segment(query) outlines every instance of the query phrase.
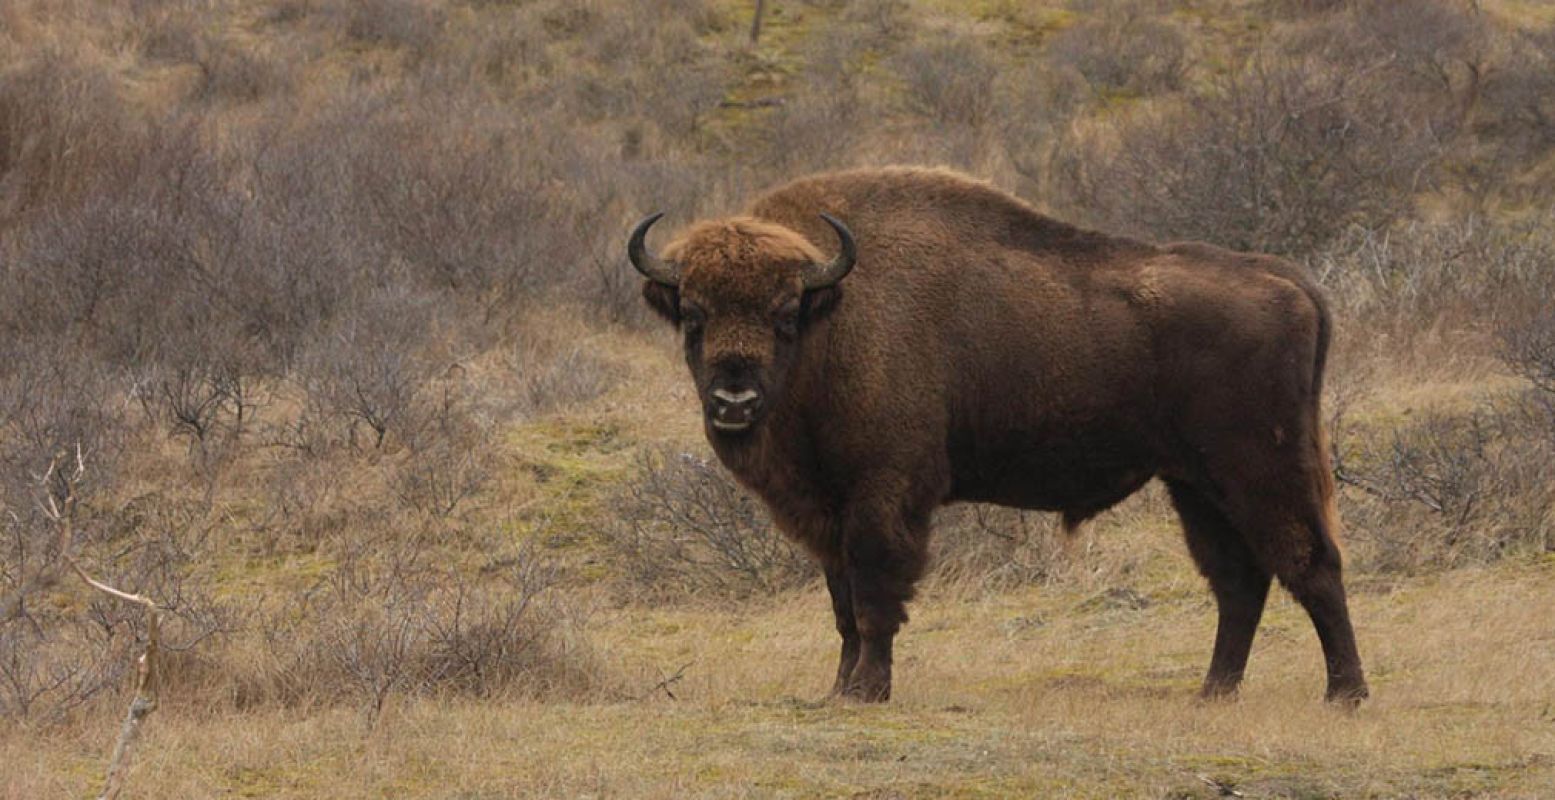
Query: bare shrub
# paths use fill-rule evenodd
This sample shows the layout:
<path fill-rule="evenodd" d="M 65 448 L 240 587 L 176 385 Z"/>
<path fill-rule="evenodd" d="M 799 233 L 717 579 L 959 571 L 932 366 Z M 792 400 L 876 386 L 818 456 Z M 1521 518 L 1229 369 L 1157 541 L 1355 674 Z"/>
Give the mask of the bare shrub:
<path fill-rule="evenodd" d="M 62 579 L 67 568 L 83 568 L 111 585 L 133 594 L 156 593 L 165 600 L 162 644 L 176 654 L 187 654 L 203 640 L 232 629 L 232 614 L 189 579 L 197 559 L 208 556 L 208 527 L 203 510 L 144 496 L 114 511 L 100 510 L 101 480 L 86 481 L 84 470 L 68 477 L 57 453 L 34 476 L 28 503 L 11 495 L 0 499 L 8 513 L 0 521 L 5 543 L 0 548 L 0 597 L 6 601 L 0 620 L 0 715 L 57 721 L 75 709 L 116 691 L 133 671 L 134 653 L 140 653 L 147 636 L 147 617 L 115 599 Z M 164 673 L 164 681 L 186 680 L 187 670 Z M 85 449 L 75 455 L 84 462 Z"/>
<path fill-rule="evenodd" d="M 951 584 L 974 585 L 984 590 L 994 592 L 1053 581 L 1058 577 L 1063 561 L 1064 543 L 1054 515 L 986 505 L 958 505 L 946 509 L 936 516 L 933 529 L 934 561 L 933 573 L 936 579 Z"/>
<path fill-rule="evenodd" d="M 547 49 L 544 31 L 521 15 L 489 15 L 476 30 L 461 31 L 461 36 L 468 37 L 459 46 L 440 49 L 418 77 L 424 85 L 444 87 L 450 92 L 456 92 L 462 87 L 485 84 L 503 88 L 526 83 L 559 68 L 556 54 Z M 499 0 L 483 0 L 493 4 Z"/>
<path fill-rule="evenodd" d="M 262 660 L 235 675 L 239 703 L 351 702 L 363 710 L 370 725 L 393 696 L 453 692 L 482 697 L 506 692 L 530 697 L 586 691 L 596 680 L 586 653 L 579 652 L 569 640 L 573 612 L 562 603 L 556 569 L 526 552 L 513 552 L 491 560 L 481 575 L 463 575 L 435 566 L 426 541 L 412 538 L 395 541 L 357 541 L 339 555 L 339 566 L 311 593 L 269 611 L 260 621 Z"/>
<path fill-rule="evenodd" d="M 416 450 L 396 474 L 395 489 L 398 498 L 408 506 L 424 514 L 446 518 L 455 513 L 459 506 L 476 494 L 487 484 L 491 473 L 491 455 L 470 441 L 456 442 L 440 440 L 433 444 Z"/>
<path fill-rule="evenodd" d="M 203 99 L 241 103 L 257 101 L 267 96 L 287 93 L 295 79 L 286 59 L 262 52 L 256 52 L 230 40 L 214 40 L 199 48 L 195 60 L 201 71 L 202 82 L 199 93 Z"/>
<path fill-rule="evenodd" d="M 659 321 L 641 299 L 642 277 L 628 262 L 610 226 L 594 229 L 580 262 L 586 265 L 585 273 L 573 289 L 573 294 L 582 300 L 587 310 L 609 322 L 646 330 Z M 685 167 L 665 169 L 659 164 L 634 164 L 638 169 L 623 170 L 618 192 L 613 195 L 613 206 L 618 207 L 620 223 L 615 229 L 624 230 L 644 215 L 643 208 L 664 209 L 669 216 L 690 216 L 690 210 L 697 207 L 698 185 L 693 171 Z"/>
<path fill-rule="evenodd" d="M 1432 224 L 1415 222 L 1380 230 L 1351 227 L 1310 260 L 1317 275 L 1330 288 L 1332 298 L 1348 318 L 1424 329 L 1444 322 L 1463 323 L 1483 321 L 1502 326 L 1525 318 L 1543 306 L 1544 289 L 1555 278 L 1555 245 L 1542 218 L 1506 224 L 1472 215 L 1456 221 Z"/>
<path fill-rule="evenodd" d="M 645 452 L 616 503 L 616 518 L 602 531 L 614 562 L 641 592 L 655 598 L 743 598 L 770 594 L 810 582 L 819 572 L 812 559 L 771 524 L 758 502 L 739 487 L 722 466 L 707 457 L 670 448 Z M 934 578 L 940 582 L 997 591 L 1059 579 L 1065 546 L 1053 515 L 980 505 L 957 505 L 939 512 L 934 520 Z"/>
<path fill-rule="evenodd" d="M 757 501 L 737 486 L 721 465 L 701 455 L 664 448 L 644 452 L 614 505 L 617 517 L 600 531 L 618 568 L 641 592 L 662 598 L 742 598 L 801 585 L 815 578 L 819 571 L 805 553 L 774 528 Z"/>
<path fill-rule="evenodd" d="M 0 348 L 0 493 L 0 503 L 14 515 L 36 506 L 36 478 L 58 453 L 80 449 L 92 457 L 94 466 L 86 485 L 92 489 L 111 484 L 126 435 L 122 415 L 123 407 L 114 372 L 97 362 L 76 358 L 69 348 L 50 342 L 16 340 Z"/>
<path fill-rule="evenodd" d="M 48 627 L 29 625 L 17 620 L 0 623 L 0 716 L 48 722 L 57 721 L 73 710 L 100 696 L 123 680 L 130 664 L 134 640 L 111 621 L 65 624 L 55 620 L 46 620 Z"/>
<path fill-rule="evenodd" d="M 563 86 L 576 113 L 584 119 L 607 119 L 627 115 L 637 116 L 676 140 L 697 133 L 706 115 L 719 106 L 730 78 L 729 62 L 710 56 L 693 26 L 700 2 L 683 9 L 678 3 L 644 3 L 641 15 L 603 14 L 587 29 L 586 40 L 594 62 L 615 71 L 609 81 L 583 76 Z M 644 16 L 652 20 L 652 35 L 644 36 Z M 674 74 L 674 80 L 663 80 L 664 74 Z"/>
<path fill-rule="evenodd" d="M 1091 92 L 1082 78 L 1073 70 L 1052 70 L 1044 61 L 1033 59 L 1001 71 L 996 87 L 998 97 L 1003 110 L 996 121 L 998 135 L 1009 163 L 1025 184 L 1019 193 L 1038 198 L 1060 195 L 1065 189 L 1055 185 L 1055 160 L 1063 157 L 1064 133 Z"/>
<path fill-rule="evenodd" d="M 1499 355 L 1503 362 L 1529 383 L 1530 389 L 1522 408 L 1527 428 L 1535 432 L 1542 431 L 1551 448 L 1555 450 L 1555 281 L 1549 278 L 1548 273 L 1555 273 L 1555 255 L 1546 261 L 1547 273 L 1544 280 L 1531 283 L 1528 293 L 1532 301 L 1519 313 L 1506 314 L 1497 328 L 1501 345 Z"/>
<path fill-rule="evenodd" d="M 1439 150 L 1430 128 L 1408 107 L 1400 106 L 1385 84 L 1367 79 L 1367 70 L 1353 66 L 1335 67 L 1313 59 L 1293 60 L 1265 55 L 1254 59 L 1247 67 L 1187 96 L 1182 102 L 1145 108 L 1122 119 L 1113 128 L 1090 128 L 1070 137 L 1062 175 L 1069 201 L 1111 227 L 1167 239 L 1201 239 L 1236 248 L 1294 254 L 1320 246 L 1353 224 L 1376 228 L 1409 212 L 1412 193 Z"/>
<path fill-rule="evenodd" d="M 329 298 L 324 290 L 281 311 L 291 299 L 276 283 L 299 290 L 323 288 L 292 280 L 277 265 L 281 256 L 266 238 L 262 213 L 230 186 L 194 124 L 170 122 L 155 146 L 147 148 L 121 184 L 34 215 L 15 237 L 16 256 L 0 265 L 0 274 L 14 289 L 0 298 L 0 324 L 29 335 L 67 338 L 88 357 L 105 359 L 145 376 L 182 370 L 209 375 L 246 397 L 233 396 L 236 413 L 249 414 L 257 398 L 247 391 L 258 377 L 276 373 L 280 357 L 294 347 L 301 328 L 288 320 Z M 317 256 L 288 263 L 289 268 L 307 267 Z"/>
<path fill-rule="evenodd" d="M 340 467 L 326 460 L 306 454 L 299 458 L 286 459 L 277 464 L 266 477 L 264 488 L 266 518 L 258 524 L 266 535 L 262 539 L 270 553 L 283 550 L 283 535 L 302 540 L 308 549 L 316 548 L 318 540 L 345 527 L 348 513 L 337 502 L 342 492 Z"/>
<path fill-rule="evenodd" d="M 1354 4 L 1350 20 L 1336 20 L 1328 27 L 1319 29 L 1316 35 L 1330 34 L 1326 47 L 1358 46 L 1369 50 L 1393 53 L 1397 62 L 1394 66 L 1422 83 L 1427 90 L 1445 90 L 1466 105 L 1473 102 L 1480 89 L 1488 67 L 1492 45 L 1490 20 L 1470 4 L 1441 0 L 1420 0 L 1406 5 L 1382 0 L 1366 0 Z M 1343 36 L 1334 36 L 1334 26 L 1346 23 L 1353 38 L 1348 44 Z"/>
<path fill-rule="evenodd" d="M 839 25 L 820 32 L 805 52 L 805 67 L 795 90 L 780 98 L 763 119 L 761 147 L 755 155 L 776 175 L 791 175 L 816 170 L 840 168 L 852 165 L 854 154 L 869 126 L 866 121 L 879 110 L 861 93 L 859 33 L 853 26 Z"/>
<path fill-rule="evenodd" d="M 446 22 L 441 10 L 418 0 L 352 0 L 342 4 L 343 8 L 331 7 L 339 13 L 342 30 L 350 38 L 363 42 L 406 49 L 418 54 L 428 50 Z"/>
<path fill-rule="evenodd" d="M 139 121 L 107 72 L 61 50 L 47 50 L 0 75 L 0 229 L 23 213 L 55 200 L 80 196 L 123 164 L 142 143 Z"/>
<path fill-rule="evenodd" d="M 906 16 L 910 8 L 907 0 L 856 0 L 847 4 L 845 17 L 848 21 L 859 23 L 876 36 L 887 38 L 892 37 L 902 32 L 907 26 Z"/>
<path fill-rule="evenodd" d="M 167 307 L 156 286 L 175 286 L 185 244 L 160 218 L 154 205 L 137 206 L 100 192 L 66 212 L 41 215 L 18 239 L 22 253 L 9 267 L 13 290 L 0 300 L 0 312 L 14 329 L 37 335 L 55 335 L 76 329 L 82 345 L 118 363 L 129 363 L 154 345 L 162 323 L 178 312 Z M 153 302 L 165 304 L 158 308 L 150 307 Z"/>
<path fill-rule="evenodd" d="M 1484 70 L 1479 101 L 1486 117 L 1479 125 L 1477 133 L 1494 137 L 1495 142 L 1520 160 L 1548 151 L 1555 143 L 1555 28 L 1516 31 L 1504 35 L 1492 69 Z"/>
<path fill-rule="evenodd" d="M 475 418 L 466 394 L 471 390 L 459 381 L 443 378 L 439 400 L 426 409 L 427 422 L 409 436 L 404 460 L 397 466 L 393 480 L 394 491 L 403 504 L 425 515 L 441 518 L 451 517 L 460 506 L 480 492 L 487 485 L 498 459 L 498 454 L 488 441 L 481 422 Z"/>
<path fill-rule="evenodd" d="M 1477 3 L 1435 0 L 1406 3 L 1366 0 L 1347 4 L 1345 13 L 1335 14 L 1315 25 L 1297 27 L 1289 47 L 1351 68 L 1366 68 L 1366 81 L 1388 87 L 1399 104 L 1413 108 L 1445 145 L 1437 174 L 1475 208 L 1491 212 L 1506 200 L 1519 204 L 1546 196 L 1544 179 L 1528 173 L 1555 142 L 1551 104 L 1553 36 L 1546 26 L 1509 24 Z"/>
<path fill-rule="evenodd" d="M 1346 445 L 1347 432 L 1342 424 L 1336 427 L 1336 472 L 1341 482 L 1362 492 L 1365 497 L 1350 497 L 1345 514 L 1352 537 L 1364 543 L 1366 567 L 1383 571 L 1411 571 L 1423 568 L 1490 562 L 1507 556 L 1555 548 L 1547 529 L 1555 498 L 1546 473 L 1555 448 L 1529 407 L 1515 398 L 1467 415 L 1432 414 L 1394 430 L 1384 444 Z"/>
<path fill-rule="evenodd" d="M 602 395 L 622 380 L 622 370 L 609 362 L 588 352 L 581 345 L 559 349 L 548 359 L 531 359 L 522 374 L 525 395 L 532 413 L 541 413 L 586 402 Z"/>
<path fill-rule="evenodd" d="M 1503 358 L 1515 370 L 1532 384 L 1535 389 L 1551 400 L 1555 400 L 1555 311 L 1551 301 L 1555 299 L 1546 297 L 1542 308 L 1534 311 L 1523 321 L 1506 325 L 1500 333 L 1504 343 Z"/>
<path fill-rule="evenodd" d="M 564 258 L 561 237 L 543 235 L 558 208 L 550 200 L 557 187 L 541 187 L 542 180 L 526 162 L 533 154 L 514 146 L 523 131 L 466 124 L 457 135 L 442 126 L 428 126 L 423 118 L 404 120 L 385 113 L 375 126 L 356 136 L 343 156 L 360 199 L 342 198 L 370 229 L 381 227 L 385 243 L 426 287 L 453 291 L 495 304 L 512 303 L 545 287 L 539 265 Z"/>
<path fill-rule="evenodd" d="M 813 170 L 842 167 L 848 164 L 860 141 L 860 99 L 850 86 L 842 85 L 823 91 L 807 92 L 775 109 L 766 122 L 766 139 L 761 152 L 775 173 L 797 174 Z"/>
<path fill-rule="evenodd" d="M 141 14 L 139 20 L 142 31 L 139 42 L 142 53 L 151 60 L 174 62 L 193 62 L 198 58 L 202 43 L 198 17 L 187 9 L 168 4 L 160 8 L 147 9 Z"/>
<path fill-rule="evenodd" d="M 532 323 L 515 336 L 515 341 L 504 349 L 501 367 L 513 384 L 506 400 L 512 401 L 508 410 L 528 415 L 540 415 L 586 403 L 610 391 L 625 378 L 625 368 L 601 355 L 592 344 L 565 333 L 559 335 L 537 330 Z"/>
<path fill-rule="evenodd" d="M 488 585 L 480 588 L 459 581 L 437 598 L 438 607 L 427 618 L 428 651 L 422 658 L 420 667 L 432 688 L 485 697 L 512 688 L 532 697 L 582 688 L 593 682 L 585 662 L 573 661 L 557 629 L 571 624 L 555 596 L 561 590 L 561 577 L 555 566 L 531 556 L 520 554 L 488 563 Z"/>
<path fill-rule="evenodd" d="M 226 400 L 226 388 L 213 372 L 190 367 L 181 367 L 150 380 L 151 385 L 140 392 L 142 405 L 146 407 L 148 414 L 165 422 L 173 435 L 189 437 L 201 446 L 215 431 L 218 417 Z"/>
<path fill-rule="evenodd" d="M 263 18 L 268 24 L 281 25 L 292 23 L 304 19 L 314 11 L 314 0 L 279 0 L 270 6 Z"/>
<path fill-rule="evenodd" d="M 1127 92 L 1140 95 L 1177 90 L 1182 86 L 1188 67 L 1187 42 L 1179 29 L 1169 23 L 1154 17 L 1138 4 L 1126 4 L 1121 8 L 1109 8 L 1098 16 L 1068 27 L 1055 36 L 1048 48 L 1048 60 L 1054 65 L 1071 67 L 1081 74 L 1094 91 L 1100 93 Z"/>
<path fill-rule="evenodd" d="M 604 247 L 597 247 L 587 260 L 592 285 L 582 290 L 588 308 L 608 323 L 644 327 L 651 321 L 650 314 L 641 298 L 641 275 L 621 262 L 621 258 L 611 258 Z"/>
<path fill-rule="evenodd" d="M 905 81 L 908 101 L 914 111 L 938 122 L 978 127 L 991 119 L 994 109 L 993 85 L 1000 69 L 983 45 L 971 38 L 957 37 L 908 47 L 896 56 L 895 63 Z"/>
<path fill-rule="evenodd" d="M 432 320 L 425 303 L 402 294 L 376 295 L 334 326 L 327 345 L 313 350 L 300 368 L 300 380 L 311 406 L 324 416 L 345 420 L 349 443 L 356 446 L 358 424 L 368 428 L 373 448 L 381 448 L 390 430 L 405 436 L 417 423 L 422 390 L 432 370 L 414 349 Z"/>
<path fill-rule="evenodd" d="M 47 500 L 63 496 L 95 498 L 112 484 L 124 437 L 109 374 L 98 364 L 56 358 L 59 348 L 40 342 L 13 342 L 13 348 L 0 349 L 0 537 L 0 662 L 0 682 L 6 683 L 0 711 L 25 715 L 38 705 L 62 711 L 87 699 L 117 679 L 116 641 L 78 616 L 64 615 L 55 599 L 65 562 L 65 547 L 47 510 Z M 87 477 L 75 482 L 63 482 L 58 471 L 48 469 L 65 452 L 82 452 L 98 465 Z"/>

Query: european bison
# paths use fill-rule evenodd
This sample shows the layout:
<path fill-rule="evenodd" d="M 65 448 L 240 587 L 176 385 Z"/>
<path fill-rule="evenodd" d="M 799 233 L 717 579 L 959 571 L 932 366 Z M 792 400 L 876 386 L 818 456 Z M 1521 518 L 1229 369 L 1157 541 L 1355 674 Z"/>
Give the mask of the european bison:
<path fill-rule="evenodd" d="M 1189 548 L 1218 601 L 1219 623 L 1203 694 L 1232 693 L 1240 682 L 1273 575 L 1310 613 L 1327 663 L 1327 698 L 1354 704 L 1368 694 L 1346 606 L 1319 398 L 1331 320 L 1320 292 L 1302 268 L 1272 257 L 1226 251 L 1206 244 L 1151 244 L 1069 226 L 984 183 L 943 169 L 887 168 L 823 174 L 792 182 L 759 198 L 746 215 L 696 223 L 654 257 L 643 242 L 658 213 L 640 222 L 629 238 L 629 259 L 648 280 L 642 292 L 649 305 L 683 331 L 685 355 L 704 411 L 706 435 L 723 463 L 767 504 L 781 530 L 807 547 L 823 565 L 843 646 L 833 693 L 871 701 L 889 699 L 893 643 L 925 563 L 932 511 L 943 504 L 965 500 L 1060 512 L 1069 528 L 1127 498 L 1154 476 L 1163 479 L 1184 526 Z"/>

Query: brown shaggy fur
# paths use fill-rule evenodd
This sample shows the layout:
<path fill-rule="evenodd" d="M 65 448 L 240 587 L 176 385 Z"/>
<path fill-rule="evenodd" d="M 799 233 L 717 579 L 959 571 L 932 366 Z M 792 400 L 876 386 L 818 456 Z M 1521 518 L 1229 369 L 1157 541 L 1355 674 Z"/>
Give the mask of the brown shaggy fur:
<path fill-rule="evenodd" d="M 1218 601 L 1219 624 L 1204 693 L 1231 693 L 1239 684 L 1272 578 L 1277 577 L 1310 613 L 1326 656 L 1329 698 L 1356 703 L 1367 692 L 1346 606 L 1319 400 L 1331 320 L 1319 291 L 1303 269 L 1282 260 L 1195 244 L 1155 245 L 1080 229 L 1043 216 L 1024 203 L 983 183 L 942 169 L 889 168 L 820 175 L 792 182 L 759 198 L 744 217 L 695 224 L 663 251 L 682 268 L 679 288 L 645 285 L 647 302 L 686 331 L 686 359 L 708 412 L 707 434 L 724 465 L 768 504 L 780 527 L 814 553 L 825 569 L 843 647 L 834 692 L 869 700 L 889 698 L 893 640 L 925 564 L 931 513 L 946 502 L 973 501 L 1060 512 L 1071 527 L 1126 498 L 1154 476 L 1163 479 L 1183 522 L 1190 550 Z M 798 267 L 836 251 L 836 235 L 816 214 L 824 210 L 853 231 L 859 253 L 854 271 L 834 287 L 804 292 Z M 760 393 L 760 419 L 736 433 L 711 424 L 719 388 Z"/>

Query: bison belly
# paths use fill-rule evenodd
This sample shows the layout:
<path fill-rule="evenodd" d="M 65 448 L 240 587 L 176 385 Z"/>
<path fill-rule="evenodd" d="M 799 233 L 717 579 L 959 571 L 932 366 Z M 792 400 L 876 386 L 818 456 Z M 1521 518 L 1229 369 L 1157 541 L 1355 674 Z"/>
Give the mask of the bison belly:
<path fill-rule="evenodd" d="M 1157 473 L 1157 468 L 1144 446 L 1112 432 L 1071 431 L 1039 433 L 1013 431 L 991 436 L 965 437 L 951 445 L 952 485 L 950 501 L 985 502 L 1031 510 L 1071 512 L 1085 518 L 1124 500 Z"/>

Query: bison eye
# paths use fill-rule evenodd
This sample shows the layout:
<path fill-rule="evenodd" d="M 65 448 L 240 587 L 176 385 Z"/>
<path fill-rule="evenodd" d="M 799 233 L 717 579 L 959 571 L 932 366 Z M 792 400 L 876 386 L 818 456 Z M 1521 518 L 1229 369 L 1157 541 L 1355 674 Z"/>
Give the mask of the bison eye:
<path fill-rule="evenodd" d="M 706 322 L 705 312 L 699 307 L 690 304 L 681 306 L 681 323 L 685 332 L 689 336 L 694 336 L 700 333 Z"/>
<path fill-rule="evenodd" d="M 774 314 L 774 326 L 778 335 L 785 339 L 797 338 L 799 323 L 801 305 L 797 299 L 782 305 Z"/>

